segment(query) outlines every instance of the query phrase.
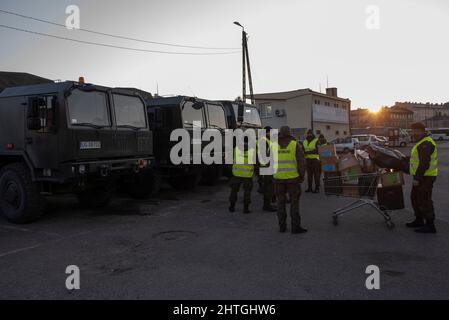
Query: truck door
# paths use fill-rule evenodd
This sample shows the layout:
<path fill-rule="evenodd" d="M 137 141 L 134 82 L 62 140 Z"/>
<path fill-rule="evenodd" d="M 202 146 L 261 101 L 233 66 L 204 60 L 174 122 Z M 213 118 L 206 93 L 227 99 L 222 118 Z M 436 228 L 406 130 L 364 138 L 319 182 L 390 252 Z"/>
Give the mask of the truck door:
<path fill-rule="evenodd" d="M 24 98 L 27 109 L 25 113 L 25 148 L 30 159 L 37 169 L 46 169 L 57 168 L 59 159 L 58 158 L 59 151 L 58 147 L 57 120 L 58 96 L 56 95 L 43 95 Z"/>

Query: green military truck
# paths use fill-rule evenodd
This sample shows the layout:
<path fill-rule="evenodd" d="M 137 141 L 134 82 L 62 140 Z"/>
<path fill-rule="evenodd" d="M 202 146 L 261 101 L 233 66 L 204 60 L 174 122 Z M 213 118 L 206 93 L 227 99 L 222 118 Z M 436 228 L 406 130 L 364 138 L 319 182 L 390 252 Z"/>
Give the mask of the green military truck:
<path fill-rule="evenodd" d="M 194 127 L 194 122 L 201 122 L 202 133 L 207 129 L 218 129 L 224 138 L 225 130 L 229 128 L 226 109 L 221 102 L 213 101 L 185 96 L 176 96 L 174 97 L 159 97 L 147 100 L 147 104 L 150 121 L 154 135 L 154 147 L 156 162 L 156 168 L 160 179 L 165 179 L 174 189 L 191 189 L 196 187 L 200 182 L 206 185 L 213 185 L 222 177 L 223 166 L 219 164 L 213 164 L 209 165 L 201 164 L 183 164 L 177 165 L 173 164 L 170 158 L 171 148 L 178 143 L 170 141 L 170 137 L 173 130 L 180 129 L 185 129 L 189 132 L 191 137 Z M 202 143 L 202 150 L 206 144 L 205 142 L 194 142 L 192 138 L 192 143 Z"/>
<path fill-rule="evenodd" d="M 226 101 L 215 101 L 185 96 L 176 96 L 174 97 L 159 97 L 147 100 L 147 104 L 150 121 L 154 135 L 154 147 L 156 162 L 156 170 L 160 179 L 166 179 L 174 189 L 192 189 L 199 183 L 213 185 L 223 176 L 230 176 L 231 166 L 223 164 L 214 164 L 210 165 L 200 164 L 186 164 L 174 165 L 169 158 L 172 147 L 177 143 L 170 141 L 170 136 L 174 129 L 186 129 L 192 136 L 194 121 L 200 122 L 203 133 L 207 129 L 218 129 L 222 134 L 224 144 L 225 129 L 261 129 L 261 121 L 257 107 L 240 102 Z M 222 152 L 223 161 L 225 156 L 224 145 Z M 203 150 L 205 144 L 201 141 Z"/>
<path fill-rule="evenodd" d="M 150 129 L 144 100 L 135 91 L 128 89 L 116 89 L 70 81 L 64 82 L 6 88 L 0 94 L 0 212 L 9 221 L 16 223 L 27 223 L 38 219 L 44 211 L 45 196 L 62 193 L 75 193 L 84 207 L 99 207 L 107 205 L 117 182 L 127 183 L 133 186 L 129 191 L 136 191 L 140 196 L 146 186 L 132 184 L 138 181 L 148 181 L 139 176 L 150 172 L 153 159 L 152 134 Z"/>

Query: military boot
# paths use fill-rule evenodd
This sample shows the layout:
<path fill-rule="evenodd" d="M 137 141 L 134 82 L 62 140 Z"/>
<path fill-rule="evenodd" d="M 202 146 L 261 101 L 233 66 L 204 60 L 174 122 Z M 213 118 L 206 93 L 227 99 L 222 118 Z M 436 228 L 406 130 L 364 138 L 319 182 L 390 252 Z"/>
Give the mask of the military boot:
<path fill-rule="evenodd" d="M 420 233 L 430 233 L 434 234 L 437 232 L 434 223 L 434 219 L 428 219 L 427 218 L 426 223 L 423 227 L 420 228 L 415 230 L 415 232 Z"/>
<path fill-rule="evenodd" d="M 277 208 L 273 206 L 270 204 L 264 204 L 263 209 L 263 211 L 270 212 L 277 212 Z"/>
<path fill-rule="evenodd" d="M 229 209 L 229 211 L 233 213 L 234 211 L 235 213 L 235 203 L 231 203 Z"/>
<path fill-rule="evenodd" d="M 419 217 L 416 217 L 414 221 L 406 224 L 406 227 L 411 228 L 420 228 L 424 226 L 424 219 Z"/>
<path fill-rule="evenodd" d="M 286 224 L 280 224 L 279 229 L 280 233 L 285 233 L 287 229 L 287 228 Z"/>
<path fill-rule="evenodd" d="M 249 204 L 245 204 L 244 207 L 244 211 L 243 212 L 244 214 L 248 214 L 251 213 L 250 209 L 249 208 Z"/>
<path fill-rule="evenodd" d="M 309 230 L 303 228 L 300 226 L 298 227 L 292 227 L 291 233 L 294 234 L 300 234 L 305 233 Z"/>

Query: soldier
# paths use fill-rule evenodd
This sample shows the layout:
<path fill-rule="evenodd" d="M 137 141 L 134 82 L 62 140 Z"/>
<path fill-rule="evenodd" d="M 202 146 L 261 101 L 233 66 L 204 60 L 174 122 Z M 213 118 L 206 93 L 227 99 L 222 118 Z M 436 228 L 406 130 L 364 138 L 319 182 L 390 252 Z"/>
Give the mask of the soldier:
<path fill-rule="evenodd" d="M 231 185 L 230 203 L 229 212 L 235 212 L 235 204 L 236 204 L 240 187 L 243 183 L 244 197 L 244 213 L 246 214 L 250 213 L 249 206 L 251 202 L 251 192 L 253 187 L 253 183 L 254 169 L 255 165 L 251 163 L 255 155 L 254 150 L 248 148 L 246 143 L 242 151 L 238 146 L 235 147 L 234 152 L 234 162 L 232 170 L 234 176 L 231 178 L 230 187 Z"/>
<path fill-rule="evenodd" d="M 262 190 L 264 199 L 263 206 L 263 210 L 269 212 L 275 212 L 278 210 L 272 204 L 274 194 L 273 175 L 260 175 L 259 178 L 262 182 Z M 257 142 L 259 147 L 261 143 L 265 143 L 266 148 L 264 149 L 271 153 L 271 148 L 270 133 L 272 128 L 268 126 L 264 128 L 266 131 L 266 136 Z M 260 166 L 265 168 L 268 166 L 261 163 Z"/>
<path fill-rule="evenodd" d="M 421 123 L 416 123 L 412 125 L 413 137 L 417 142 L 411 151 L 410 164 L 410 173 L 413 177 L 413 185 L 411 193 L 411 198 L 412 204 L 416 218 L 413 222 L 407 223 L 407 227 L 412 228 L 416 228 L 415 232 L 422 233 L 436 233 L 435 222 L 435 214 L 432 197 L 433 186 L 436 180 L 438 173 L 438 154 L 436 142 L 425 132 L 425 126 Z"/>
<path fill-rule="evenodd" d="M 299 200 L 301 192 L 300 188 L 298 188 L 298 184 L 304 180 L 305 166 L 303 151 L 301 147 L 297 142 L 295 138 L 291 136 L 290 128 L 285 126 L 280 129 L 278 143 L 273 143 L 273 152 L 277 152 L 277 163 L 275 163 L 274 186 L 278 204 L 278 215 L 280 231 L 282 233 L 286 232 L 287 217 L 286 208 L 286 200 L 289 193 L 291 205 L 290 211 L 292 227 L 290 231 L 294 234 L 307 232 L 307 230 L 301 227 L 301 220 L 299 210 Z"/>
<path fill-rule="evenodd" d="M 328 144 L 327 140 L 326 139 L 323 134 L 320 134 L 318 138 L 318 140 L 317 145 L 320 146 L 324 146 Z"/>
<path fill-rule="evenodd" d="M 308 193 L 312 192 L 315 193 L 319 193 L 320 189 L 320 177 L 321 169 L 319 160 L 318 147 L 318 138 L 315 137 L 312 129 L 307 132 L 307 136 L 303 143 L 305 158 L 306 158 L 308 189 L 304 192 Z M 314 180 L 315 184 L 315 188 L 313 191 L 312 186 Z"/>

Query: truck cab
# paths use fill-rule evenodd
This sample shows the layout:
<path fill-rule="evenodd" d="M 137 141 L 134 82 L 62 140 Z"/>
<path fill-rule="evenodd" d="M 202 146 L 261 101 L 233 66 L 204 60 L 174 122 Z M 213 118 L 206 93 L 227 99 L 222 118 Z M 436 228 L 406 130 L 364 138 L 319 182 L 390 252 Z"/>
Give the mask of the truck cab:
<path fill-rule="evenodd" d="M 156 169 L 160 177 L 167 180 L 171 186 L 177 189 L 189 189 L 193 188 L 200 182 L 209 185 L 215 184 L 222 175 L 222 165 L 188 164 L 174 165 L 170 158 L 170 154 L 172 147 L 178 142 L 170 142 L 170 136 L 173 130 L 180 129 L 186 129 L 189 133 L 191 137 L 195 123 L 199 122 L 203 131 L 207 129 L 218 129 L 224 138 L 224 132 L 229 126 L 226 110 L 222 103 L 208 100 L 185 96 L 175 96 L 177 97 L 156 98 L 147 100 L 147 105 L 151 127 L 153 131 L 155 144 L 154 148 L 156 160 Z M 206 143 L 202 142 L 202 149 Z"/>
<path fill-rule="evenodd" d="M 261 129 L 262 125 L 260 115 L 258 110 L 256 106 L 237 101 L 220 101 L 226 109 L 228 119 L 229 127 L 232 129 Z"/>
<path fill-rule="evenodd" d="M 109 88 L 95 85 L 69 81 L 65 82 L 6 88 L 0 95 L 0 210 L 9 221 L 20 223 L 30 222 L 38 218 L 43 212 L 44 196 L 62 193 L 75 193 L 82 205 L 90 207 L 104 206 L 109 202 L 114 185 L 121 179 L 137 175 L 149 169 L 153 160 L 152 137 L 144 101 L 134 90 Z"/>

